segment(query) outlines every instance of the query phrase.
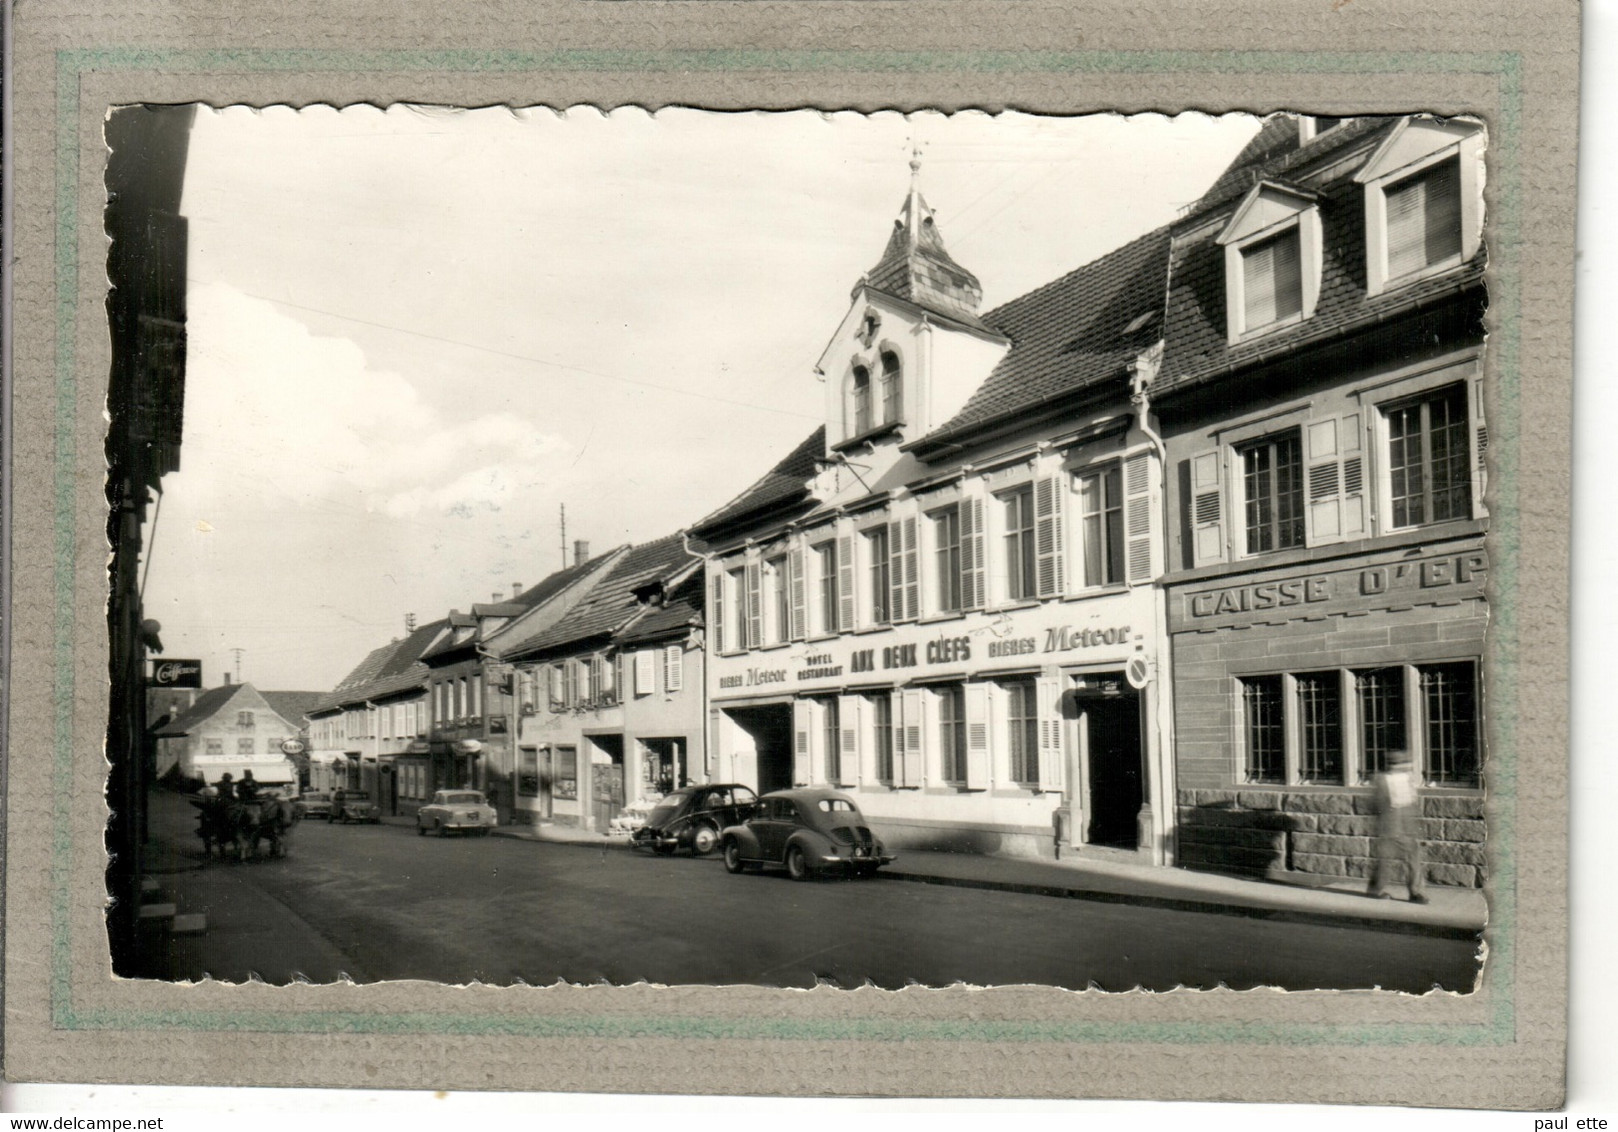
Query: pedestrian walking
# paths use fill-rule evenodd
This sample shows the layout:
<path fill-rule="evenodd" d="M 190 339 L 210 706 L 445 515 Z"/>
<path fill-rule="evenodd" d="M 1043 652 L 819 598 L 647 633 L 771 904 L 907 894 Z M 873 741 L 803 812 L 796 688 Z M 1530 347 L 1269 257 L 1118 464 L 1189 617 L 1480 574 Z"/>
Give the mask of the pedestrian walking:
<path fill-rule="evenodd" d="M 1408 751 L 1389 752 L 1385 770 L 1375 777 L 1376 830 L 1373 875 L 1368 894 L 1379 899 L 1390 898 L 1389 887 L 1399 866 L 1406 872 L 1410 902 L 1421 904 L 1427 903 L 1422 855 L 1422 811 L 1416 775 Z"/>

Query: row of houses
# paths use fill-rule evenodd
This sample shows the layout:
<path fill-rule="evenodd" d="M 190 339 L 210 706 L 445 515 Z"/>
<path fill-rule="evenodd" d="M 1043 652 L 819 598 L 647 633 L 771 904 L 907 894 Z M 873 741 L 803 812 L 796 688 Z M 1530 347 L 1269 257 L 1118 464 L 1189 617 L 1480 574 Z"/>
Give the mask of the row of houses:
<path fill-rule="evenodd" d="M 689 781 L 741 782 L 759 791 L 822 782 L 851 791 L 891 845 L 1032 853 L 1063 847 L 1159 864 L 1352 877 L 1370 866 L 1370 780 L 1396 748 L 1412 751 L 1423 776 L 1431 875 L 1441 883 L 1482 883 L 1483 652 L 1487 584 L 1481 126 L 1465 120 L 1275 117 L 1179 219 L 1000 307 L 983 312 L 979 280 L 952 257 L 915 177 L 879 261 L 860 281 L 815 370 L 825 389 L 825 422 L 736 498 L 674 536 L 577 560 L 536 586 L 450 615 L 376 651 L 308 715 L 315 764 L 403 813 L 446 785 L 486 788 L 507 821 L 558 821 L 604 831 L 621 811 Z"/>

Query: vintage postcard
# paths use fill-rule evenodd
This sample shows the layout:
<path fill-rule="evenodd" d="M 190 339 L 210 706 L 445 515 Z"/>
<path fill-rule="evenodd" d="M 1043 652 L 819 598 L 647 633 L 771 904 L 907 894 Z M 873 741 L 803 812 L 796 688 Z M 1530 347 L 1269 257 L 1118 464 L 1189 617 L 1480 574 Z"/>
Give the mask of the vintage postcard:
<path fill-rule="evenodd" d="M 673 1092 L 1273 1099 L 1525 1108 L 1559 1103 L 1565 1040 L 1566 515 L 1533 486 L 1566 476 L 1576 52 L 1574 11 L 1468 20 L 1434 4 L 1413 41 L 1390 53 L 1371 11 L 1344 4 L 1214 50 L 1198 13 L 1176 18 L 1183 45 L 1087 39 L 1028 51 L 1015 7 L 930 4 L 945 40 L 994 7 L 996 43 L 920 48 L 911 9 L 860 47 L 788 42 L 775 8 L 738 6 L 734 42 L 714 43 L 703 9 L 562 4 L 497 53 L 412 22 L 409 43 L 359 23 L 342 51 L 236 39 L 166 3 L 160 21 L 17 19 L 19 159 L 10 469 L 6 1076 L 25 1079 Z"/>

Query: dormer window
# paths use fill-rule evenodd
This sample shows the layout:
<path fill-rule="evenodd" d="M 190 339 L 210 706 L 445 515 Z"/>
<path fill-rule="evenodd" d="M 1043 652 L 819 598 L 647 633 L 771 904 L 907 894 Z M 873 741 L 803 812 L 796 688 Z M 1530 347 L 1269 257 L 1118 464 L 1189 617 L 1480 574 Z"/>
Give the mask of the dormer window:
<path fill-rule="evenodd" d="M 1403 119 L 1371 156 L 1355 179 L 1364 186 L 1364 204 L 1368 294 L 1372 295 L 1450 270 L 1474 258 L 1482 242 L 1482 129 L 1471 123 L 1430 118 Z"/>
<path fill-rule="evenodd" d="M 1299 130 L 1299 144 L 1305 144 L 1335 128 L 1340 126 L 1349 120 L 1343 117 L 1329 116 L 1306 116 L 1300 116 L 1298 120 Z"/>
<path fill-rule="evenodd" d="M 1255 186 L 1237 209 L 1218 240 L 1225 248 L 1227 332 L 1232 345 L 1311 317 L 1319 295 L 1321 256 L 1320 220 L 1313 195 L 1298 189 L 1268 181 Z"/>

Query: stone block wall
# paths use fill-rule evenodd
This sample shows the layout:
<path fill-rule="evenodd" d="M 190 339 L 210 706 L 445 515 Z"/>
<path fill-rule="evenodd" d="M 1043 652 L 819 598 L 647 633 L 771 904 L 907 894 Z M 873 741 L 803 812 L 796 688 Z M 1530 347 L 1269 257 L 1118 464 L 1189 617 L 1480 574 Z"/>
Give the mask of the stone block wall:
<path fill-rule="evenodd" d="M 1186 868 L 1260 876 L 1302 873 L 1329 879 L 1370 878 L 1374 865 L 1374 800 L 1369 790 L 1298 791 L 1224 788 L 1220 789 L 1180 789 L 1178 797 L 1178 864 Z M 1487 870 L 1482 796 L 1438 795 L 1423 797 L 1423 842 L 1425 870 L 1430 883 L 1480 888 Z"/>

